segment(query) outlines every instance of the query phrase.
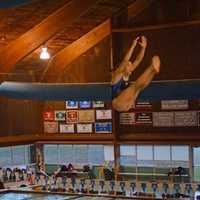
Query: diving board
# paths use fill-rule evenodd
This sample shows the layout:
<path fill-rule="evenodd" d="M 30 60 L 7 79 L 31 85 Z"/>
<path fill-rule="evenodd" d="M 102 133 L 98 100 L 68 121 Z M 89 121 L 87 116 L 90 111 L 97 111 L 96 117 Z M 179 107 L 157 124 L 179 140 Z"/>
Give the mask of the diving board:
<path fill-rule="evenodd" d="M 11 82 L 3 82 L 0 86 L 0 96 L 16 99 L 44 100 L 54 100 L 58 101 L 69 100 L 83 101 L 81 100 L 108 101 L 112 101 L 112 88 L 110 83 L 99 83 L 79 84 L 59 83 L 55 84 L 47 83 L 33 83 Z M 146 88 L 141 92 L 138 98 L 139 100 L 146 101 L 175 100 L 187 99 L 188 100 L 196 100 L 200 99 L 200 80 L 186 80 L 182 81 L 153 82 Z"/>

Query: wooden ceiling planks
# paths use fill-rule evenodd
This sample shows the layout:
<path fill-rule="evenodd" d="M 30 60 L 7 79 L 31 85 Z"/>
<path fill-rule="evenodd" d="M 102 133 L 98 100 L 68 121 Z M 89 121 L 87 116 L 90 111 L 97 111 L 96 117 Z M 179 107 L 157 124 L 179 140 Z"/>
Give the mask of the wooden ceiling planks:
<path fill-rule="evenodd" d="M 41 45 L 45 43 L 49 39 L 54 36 L 57 32 L 61 30 L 67 25 L 71 23 L 82 15 L 98 2 L 98 0 L 85 0 L 84 3 L 80 0 L 73 0 L 68 3 L 64 6 L 49 16 L 44 20 L 36 26 L 18 38 L 2 49 L 0 56 L 0 73 L 7 73 L 11 71 L 16 63 L 29 54 Z"/>
<path fill-rule="evenodd" d="M 123 9 L 127 8 L 128 5 L 134 1 L 135 0 L 127 0 L 122 2 L 111 0 L 100 0 L 96 5 L 80 18 L 74 23 L 66 26 L 63 30 L 59 32 L 53 37 L 44 44 L 48 47 L 48 51 L 49 51 L 52 57 L 64 48 L 84 35 L 101 23 L 107 19 L 112 17 L 115 13 L 123 8 Z M 39 55 L 41 50 L 41 47 L 40 47 L 24 58 L 19 62 L 15 65 L 15 72 L 17 73 L 18 69 L 24 69 L 25 71 L 30 70 L 32 70 L 36 72 L 39 81 L 45 67 L 46 63 L 45 63 L 39 59 Z"/>
<path fill-rule="evenodd" d="M 187 21 L 173 22 L 164 24 L 160 24 L 150 25 L 139 27 L 122 28 L 118 28 L 112 29 L 112 32 L 121 33 L 130 32 L 134 32 L 154 30 L 159 30 L 164 29 L 175 28 L 191 26 L 200 25 L 200 20 L 190 20 L 192 21 Z"/>
<path fill-rule="evenodd" d="M 64 71 L 67 66 L 77 58 L 91 48 L 101 41 L 109 35 L 111 34 L 111 23 L 109 19 L 93 29 L 89 32 L 65 48 L 55 55 L 49 63 L 44 73 L 42 80 L 49 82 L 56 82 L 57 79 L 59 75 L 60 74 Z"/>
<path fill-rule="evenodd" d="M 13 41 L 41 22 L 41 21 L 54 12 L 66 4 L 70 0 L 61 0 L 57 1 L 51 0 L 46 1 L 40 0 L 36 0 L 34 1 L 33 1 L 29 4 L 21 6 L 5 9 L 0 9 L 0 36 L 3 36 L 3 40 L 0 40 L 0 48 L 2 48 L 9 44 L 12 40 Z"/>
<path fill-rule="evenodd" d="M 133 18 L 139 14 L 153 2 L 153 0 L 136 0 L 136 1 L 128 6 L 128 20 L 132 19 Z"/>

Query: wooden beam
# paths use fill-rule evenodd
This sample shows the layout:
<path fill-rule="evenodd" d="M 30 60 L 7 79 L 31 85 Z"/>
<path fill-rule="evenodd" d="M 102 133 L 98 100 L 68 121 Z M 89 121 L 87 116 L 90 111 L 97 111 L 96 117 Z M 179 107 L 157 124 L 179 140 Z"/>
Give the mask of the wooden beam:
<path fill-rule="evenodd" d="M 37 140 L 37 141 L 44 142 L 49 142 L 49 143 L 57 141 L 57 142 L 72 143 L 101 143 L 101 144 L 105 142 L 111 143 L 113 140 L 113 134 L 96 134 L 98 133 L 93 134 L 89 133 L 84 133 L 86 134 L 65 134 L 67 135 L 61 134 L 42 134 L 38 135 Z"/>
<path fill-rule="evenodd" d="M 5 47 L 0 53 L 0 72 L 4 72 L 7 73 L 11 71 L 16 63 L 36 49 L 43 44 L 61 30 L 67 25 L 71 24 L 75 20 L 83 15 L 90 8 L 96 4 L 98 0 L 83 0 L 74 0 L 69 2 L 61 8 L 49 16 L 44 20 L 36 26 Z"/>
<path fill-rule="evenodd" d="M 120 135 L 119 143 L 124 143 L 129 144 L 127 143 L 142 144 L 147 144 L 145 143 L 152 144 L 187 144 L 200 143 L 200 136 L 198 132 L 194 132 L 187 134 L 189 133 L 177 132 L 164 133 L 160 132 L 156 132 L 152 133 L 131 133 L 125 134 Z"/>
<path fill-rule="evenodd" d="M 5 18 L 6 18 L 9 13 L 13 11 L 12 9 L 0 9 L 0 23 L 2 23 Z"/>
<path fill-rule="evenodd" d="M 36 142 L 37 136 L 35 135 L 15 135 L 11 136 L 1 136 L 0 138 L 1 138 L 0 142 L 0 146 L 5 146 L 17 144 L 32 143 Z"/>
<path fill-rule="evenodd" d="M 200 20 L 194 20 L 192 21 L 188 21 L 172 23 L 163 24 L 151 25 L 140 27 L 136 27 L 128 28 L 128 27 L 112 29 L 112 32 L 120 32 L 118 33 L 127 32 L 132 32 L 147 31 L 163 29 L 174 28 L 183 27 L 187 26 L 200 25 Z"/>
<path fill-rule="evenodd" d="M 146 8 L 154 1 L 152 0 L 136 0 L 135 2 L 128 6 L 128 20 L 129 20 L 135 17 L 140 13 Z"/>
<path fill-rule="evenodd" d="M 37 142 L 40 143 L 50 143 L 54 144 L 57 143 L 70 144 L 74 143 L 79 144 L 113 144 L 113 134 L 96 134 L 98 133 L 93 134 L 89 133 L 83 134 L 65 134 L 67 135 L 59 134 L 46 134 L 42 133 L 40 134 L 24 135 L 4 136 L 0 136 L 0 146 L 7 146 L 17 144 L 28 144 Z"/>
<path fill-rule="evenodd" d="M 88 50 L 97 44 L 109 35 L 111 34 L 111 24 L 110 19 L 108 19 L 98 26 L 68 46 L 59 52 L 52 58 L 47 67 L 43 75 L 42 80 L 50 82 L 55 82 L 60 74 L 62 73 L 65 68 L 77 58 L 87 51 Z"/>

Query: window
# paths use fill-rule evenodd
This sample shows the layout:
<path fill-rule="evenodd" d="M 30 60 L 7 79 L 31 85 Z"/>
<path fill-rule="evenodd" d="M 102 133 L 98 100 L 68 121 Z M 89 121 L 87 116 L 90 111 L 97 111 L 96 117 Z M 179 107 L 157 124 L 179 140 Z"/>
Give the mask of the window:
<path fill-rule="evenodd" d="M 155 174 L 159 174 L 160 177 L 161 175 L 161 180 L 166 181 L 170 180 L 169 179 L 168 174 L 171 170 L 171 146 L 169 145 L 154 145 L 154 172 Z"/>
<path fill-rule="evenodd" d="M 132 146 L 126 145 L 121 145 L 120 148 L 120 155 L 123 156 L 136 156 L 135 146 L 133 144 Z"/>
<path fill-rule="evenodd" d="M 172 158 L 172 167 L 176 168 L 177 167 L 189 168 L 189 147 L 187 146 L 172 146 L 171 152 Z"/>
<path fill-rule="evenodd" d="M 88 145 L 88 164 L 93 165 L 102 165 L 104 161 L 104 146 L 102 145 Z"/>
<path fill-rule="evenodd" d="M 200 181 L 200 147 L 194 147 L 193 150 L 193 167 L 194 177 L 194 181 Z"/>
<path fill-rule="evenodd" d="M 102 165 L 105 161 L 114 160 L 114 151 L 113 146 L 107 145 L 44 145 L 44 159 L 46 164 L 66 164 L 71 163 L 75 165 L 84 165 L 88 164 L 93 165 Z"/>
<path fill-rule="evenodd" d="M 155 167 L 160 168 L 170 168 L 171 166 L 171 149 L 170 145 L 155 145 L 154 148 L 154 163 Z M 169 172 L 169 169 L 165 170 Z M 159 170 L 163 171 L 162 169 Z"/>
<path fill-rule="evenodd" d="M 73 163 L 83 165 L 88 164 L 88 152 L 87 145 L 73 145 L 73 149 L 74 161 Z"/>
<path fill-rule="evenodd" d="M 155 144 L 154 149 L 154 159 L 159 161 L 162 160 L 170 161 L 170 146 L 168 145 L 156 146 Z"/>
<path fill-rule="evenodd" d="M 13 166 L 26 165 L 31 163 L 30 153 L 30 149 L 31 145 L 19 145 L 21 146 L 16 146 L 4 147 L 0 148 L 0 166 L 2 167 Z"/>
<path fill-rule="evenodd" d="M 9 147 L 2 147 L 4 148 L 0 148 L 0 165 L 3 166 L 7 166 L 12 165 L 11 152 L 11 148 Z"/>
<path fill-rule="evenodd" d="M 121 164 L 120 172 L 131 172 L 133 177 L 135 173 L 136 175 L 141 181 L 154 181 L 159 175 L 161 180 L 169 180 L 168 173 L 174 169 L 171 168 L 179 167 L 183 167 L 186 174 L 182 181 L 187 182 L 190 178 L 187 174 L 189 174 L 189 146 L 183 145 L 120 145 L 120 166 Z M 200 151 L 199 149 L 198 161 L 200 166 Z M 199 176 L 200 179 L 200 172 Z M 200 167 L 199 170 L 200 171 Z"/>
<path fill-rule="evenodd" d="M 58 145 L 44 145 L 44 155 L 45 155 L 44 157 L 45 163 L 50 164 L 58 164 Z"/>
<path fill-rule="evenodd" d="M 60 164 L 73 163 L 73 145 L 59 145 L 59 153 L 58 151 L 59 157 L 59 162 Z M 46 154 L 45 158 L 47 156 Z"/>
<path fill-rule="evenodd" d="M 16 165 L 25 164 L 25 150 L 24 146 L 14 146 L 16 147 L 12 147 L 13 161 L 13 165 Z"/>
<path fill-rule="evenodd" d="M 153 160 L 153 147 L 151 146 L 137 146 L 137 159 L 140 160 Z"/>
<path fill-rule="evenodd" d="M 132 145 L 121 145 L 120 148 L 120 162 L 122 166 L 130 166 L 136 164 L 136 146 Z"/>
<path fill-rule="evenodd" d="M 151 145 L 138 145 L 137 148 L 137 158 L 138 162 L 137 160 L 138 165 L 143 166 L 152 166 L 153 164 L 153 146 Z"/>
<path fill-rule="evenodd" d="M 104 148 L 104 160 L 107 161 L 114 161 L 114 147 L 109 145 L 105 145 Z"/>
<path fill-rule="evenodd" d="M 189 159 L 189 147 L 187 146 L 172 146 L 172 160 L 183 161 L 188 161 Z"/>
<path fill-rule="evenodd" d="M 193 162 L 194 166 L 200 166 L 200 147 L 194 147 L 193 150 Z"/>

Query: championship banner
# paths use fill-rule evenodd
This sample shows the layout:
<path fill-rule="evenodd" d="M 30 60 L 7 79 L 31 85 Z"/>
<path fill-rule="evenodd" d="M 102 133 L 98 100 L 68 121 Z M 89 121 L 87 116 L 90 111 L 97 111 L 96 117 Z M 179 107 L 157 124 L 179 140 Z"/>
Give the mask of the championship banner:
<path fill-rule="evenodd" d="M 106 122 L 102 123 L 95 123 L 95 132 L 98 133 L 111 133 L 112 131 L 112 123 L 110 122 Z"/>
<path fill-rule="evenodd" d="M 91 102 L 89 101 L 80 101 L 79 103 L 79 107 L 82 108 L 91 108 Z"/>
<path fill-rule="evenodd" d="M 105 106 L 103 101 L 93 101 L 93 108 L 103 108 Z"/>
<path fill-rule="evenodd" d="M 56 122 L 44 122 L 44 132 L 47 133 L 57 133 L 58 131 L 58 123 Z"/>
<path fill-rule="evenodd" d="M 66 122 L 69 123 L 77 123 L 78 119 L 78 111 L 76 110 L 67 110 L 66 113 Z"/>
<path fill-rule="evenodd" d="M 54 111 L 45 111 L 47 112 L 43 112 L 43 119 L 46 121 L 54 121 L 55 117 L 54 116 Z"/>
<path fill-rule="evenodd" d="M 151 125 L 153 122 L 152 117 L 152 113 L 150 112 L 138 112 L 136 113 L 135 114 L 135 124 L 138 125 Z"/>
<path fill-rule="evenodd" d="M 99 120 L 108 119 L 112 119 L 112 110 L 110 109 L 106 109 L 108 110 L 96 110 L 96 119 Z"/>
<path fill-rule="evenodd" d="M 179 112 L 175 112 L 175 126 L 185 127 L 190 126 L 197 126 L 198 122 L 197 122 L 198 120 L 197 115 L 197 111 L 181 111 Z"/>
<path fill-rule="evenodd" d="M 152 103 L 148 101 L 137 101 L 135 105 L 135 109 L 151 109 L 152 107 Z"/>
<path fill-rule="evenodd" d="M 198 126 L 200 126 L 200 110 L 198 113 Z"/>
<path fill-rule="evenodd" d="M 66 109 L 78 109 L 78 102 L 76 101 L 66 101 Z"/>
<path fill-rule="evenodd" d="M 79 110 L 78 113 L 78 122 L 81 123 L 91 123 L 95 121 L 95 115 L 94 110 Z"/>
<path fill-rule="evenodd" d="M 92 124 L 77 124 L 77 133 L 92 133 Z"/>
<path fill-rule="evenodd" d="M 153 126 L 158 127 L 173 127 L 174 125 L 174 112 L 153 112 Z"/>
<path fill-rule="evenodd" d="M 74 124 L 60 124 L 60 133 L 74 133 L 75 132 L 74 128 Z"/>
<path fill-rule="evenodd" d="M 200 100 L 198 100 L 197 102 L 199 109 L 200 107 Z"/>
<path fill-rule="evenodd" d="M 161 109 L 164 110 L 184 110 L 189 108 L 189 104 L 188 100 L 162 100 L 161 103 Z"/>
<path fill-rule="evenodd" d="M 66 115 L 66 111 L 55 111 L 55 121 L 65 121 L 66 119 L 65 120 Z"/>
<path fill-rule="evenodd" d="M 120 124 L 130 124 L 128 125 L 133 124 L 135 123 L 135 113 L 131 112 L 127 113 L 120 113 Z"/>

